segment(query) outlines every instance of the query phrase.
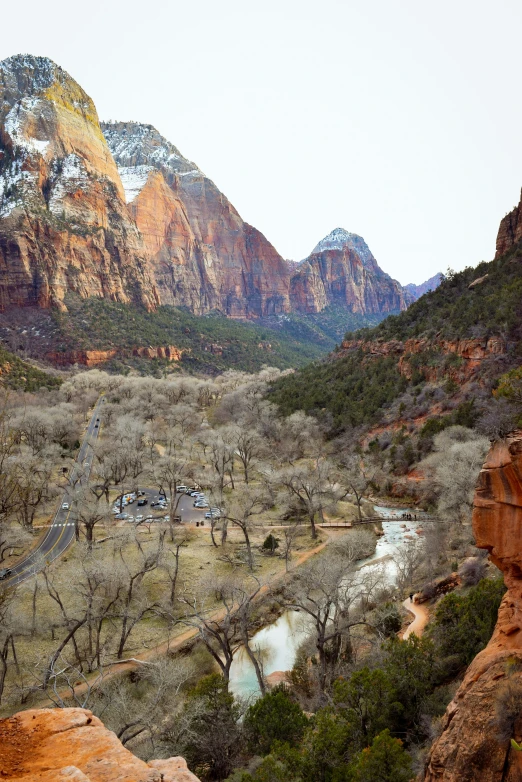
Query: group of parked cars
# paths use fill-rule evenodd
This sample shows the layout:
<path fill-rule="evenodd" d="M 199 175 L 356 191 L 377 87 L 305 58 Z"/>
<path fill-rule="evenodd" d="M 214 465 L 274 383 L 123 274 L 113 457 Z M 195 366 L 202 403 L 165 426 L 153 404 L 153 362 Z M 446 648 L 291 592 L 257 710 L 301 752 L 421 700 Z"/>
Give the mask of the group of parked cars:
<path fill-rule="evenodd" d="M 210 506 L 209 500 L 199 486 L 196 485 L 191 487 L 181 485 L 176 487 L 176 492 L 179 494 L 184 494 L 194 498 L 193 507 L 199 509 L 209 509 L 205 514 L 205 519 L 220 518 L 222 513 L 221 509 L 216 507 L 212 508 Z"/>

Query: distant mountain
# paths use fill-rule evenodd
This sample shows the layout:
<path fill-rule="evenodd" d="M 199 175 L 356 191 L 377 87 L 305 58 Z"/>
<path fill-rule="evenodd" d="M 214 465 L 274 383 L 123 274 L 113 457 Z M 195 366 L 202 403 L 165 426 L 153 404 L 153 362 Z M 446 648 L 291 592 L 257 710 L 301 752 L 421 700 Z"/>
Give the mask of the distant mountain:
<path fill-rule="evenodd" d="M 442 273 L 438 273 L 423 283 L 418 285 L 412 284 L 408 284 L 404 286 L 405 290 L 409 292 L 413 298 L 413 300 L 416 300 L 426 293 L 436 289 L 440 284 L 442 280 Z"/>
<path fill-rule="evenodd" d="M 310 256 L 298 265 L 292 277 L 290 289 L 290 302 L 293 309 L 300 312 L 318 312 L 328 306 L 341 306 L 354 313 L 369 314 L 387 314 L 400 312 L 405 309 L 412 300 L 399 283 L 382 271 L 366 243 L 362 237 L 337 227 L 316 245 Z"/>

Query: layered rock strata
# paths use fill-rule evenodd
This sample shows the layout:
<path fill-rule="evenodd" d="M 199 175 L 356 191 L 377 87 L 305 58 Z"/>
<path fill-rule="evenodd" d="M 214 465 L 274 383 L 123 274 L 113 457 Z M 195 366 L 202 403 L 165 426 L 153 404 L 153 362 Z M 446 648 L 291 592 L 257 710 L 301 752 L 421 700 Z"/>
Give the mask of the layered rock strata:
<path fill-rule="evenodd" d="M 424 354 L 428 356 L 426 365 L 416 367 L 427 381 L 434 382 L 444 377 L 460 382 L 465 382 L 477 373 L 483 361 L 495 357 L 506 355 L 510 344 L 498 336 L 492 338 L 451 340 L 435 339 L 417 339 L 382 341 L 344 340 L 341 344 L 341 351 L 347 353 L 357 350 L 361 350 L 370 356 L 394 356 L 398 358 L 397 367 L 401 375 L 411 380 L 414 370 L 411 360 L 415 355 Z M 445 359 L 454 355 L 462 362 L 448 365 Z M 436 361 L 437 353 L 440 360 Z"/>
<path fill-rule="evenodd" d="M 187 306 L 197 315 L 215 308 L 232 317 L 246 317 L 272 315 L 289 311 L 289 266 L 265 237 L 257 230 L 243 221 L 237 211 L 211 180 L 193 163 L 189 161 L 152 126 L 130 122 L 102 123 L 103 132 L 119 169 L 131 213 L 142 235 L 152 261 L 162 303 Z"/>
<path fill-rule="evenodd" d="M 329 305 L 335 305 L 346 309 L 354 313 L 369 314 L 390 314 L 406 309 L 413 299 L 405 291 L 400 284 L 382 271 L 363 238 L 337 227 L 314 248 L 311 255 L 297 266 L 292 276 L 290 288 L 290 302 L 293 310 L 306 313 L 319 312 Z"/>
<path fill-rule="evenodd" d="M 122 359 L 132 357 L 152 359 L 156 358 L 174 362 L 180 361 L 184 351 L 169 345 L 169 346 L 149 347 L 138 346 L 127 350 L 122 348 L 115 348 L 107 350 L 80 350 L 60 352 L 50 352 L 45 355 L 46 360 L 57 366 L 67 366 L 78 364 L 91 368 L 102 364 L 115 358 Z"/>
<path fill-rule="evenodd" d="M 184 759 L 178 757 L 165 760 L 153 760 L 147 764 L 125 749 L 115 734 L 105 728 L 102 722 L 89 711 L 81 708 L 45 709 L 24 711 L 0 722 L 0 776 L 2 780 L 12 780 L 18 782 L 198 782 L 197 778 L 188 770 Z"/>
<path fill-rule="evenodd" d="M 93 101 L 67 73 L 47 58 L 18 55 L 0 62 L 0 311 L 15 307 L 64 308 L 67 290 L 84 297 L 102 297 L 121 302 L 137 302 L 151 310 L 161 303 L 182 306 L 199 315 L 217 309 L 229 317 L 250 318 L 283 314 L 292 311 L 316 313 L 332 305 L 360 314 L 386 314 L 403 310 L 412 299 L 404 289 L 381 270 L 362 237 L 337 228 L 320 242 L 306 260 L 297 265 L 284 260 L 261 232 L 245 222 L 230 202 L 209 178 L 151 126 L 131 122 L 99 123 Z"/>
<path fill-rule="evenodd" d="M 123 187 L 115 164 L 101 131 L 95 107 L 91 99 L 69 75 L 48 58 L 18 55 L 0 62 L 0 309 L 10 305 L 64 308 L 63 299 L 68 289 L 83 297 L 97 296 L 123 302 L 136 301 L 150 309 L 156 306 L 159 300 L 140 235 L 127 210 Z"/>
<path fill-rule="evenodd" d="M 493 445 L 479 477 L 474 503 L 473 528 L 477 546 L 488 550 L 490 559 L 502 570 L 507 589 L 499 611 L 497 625 L 488 646 L 476 657 L 467 671 L 463 682 L 443 717 L 442 733 L 431 748 L 424 777 L 425 782 L 518 782 L 522 777 L 522 753 L 511 748 L 510 738 L 522 742 L 522 433 L 518 432 L 506 442 Z M 499 735 L 499 714 L 504 724 L 504 736 Z"/>

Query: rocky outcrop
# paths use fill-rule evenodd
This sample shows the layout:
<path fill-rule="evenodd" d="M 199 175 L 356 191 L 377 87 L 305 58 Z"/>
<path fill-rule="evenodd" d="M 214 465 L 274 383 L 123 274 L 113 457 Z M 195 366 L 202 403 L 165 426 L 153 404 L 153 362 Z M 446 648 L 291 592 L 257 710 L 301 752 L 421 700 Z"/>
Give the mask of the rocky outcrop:
<path fill-rule="evenodd" d="M 367 314 L 392 314 L 405 309 L 412 300 L 399 283 L 383 273 L 363 238 L 338 227 L 320 242 L 309 257 L 299 264 L 292 276 L 290 287 L 290 302 L 293 310 L 300 312 L 311 313 L 319 312 L 329 305 L 341 307 L 354 313 Z"/>
<path fill-rule="evenodd" d="M 70 366 L 75 364 L 79 364 L 90 368 L 100 365 L 115 358 L 122 359 L 128 358 L 133 356 L 150 359 L 158 358 L 174 362 L 180 361 L 182 356 L 183 351 L 173 346 L 145 347 L 139 346 L 127 350 L 122 348 L 116 348 L 108 350 L 83 350 L 47 353 L 45 357 L 47 361 L 58 366 Z"/>
<path fill-rule="evenodd" d="M 118 167 L 125 189 L 130 211 L 142 235 L 152 261 L 162 303 L 187 306 L 197 314 L 217 309 L 232 317 L 249 317 L 279 314 L 289 311 L 289 266 L 260 232 L 243 221 L 237 211 L 211 180 L 193 163 L 188 160 L 152 126 L 129 122 L 102 123 L 104 134 Z"/>
<path fill-rule="evenodd" d="M 123 302 L 136 301 L 151 310 L 159 301 L 140 235 L 126 208 L 123 188 L 116 166 L 103 136 L 92 100 L 68 74 L 47 58 L 18 55 L 0 62 L 0 310 L 12 305 L 64 308 L 64 296 L 69 289 L 83 297 L 96 296 Z"/>
<path fill-rule="evenodd" d="M 508 352 L 509 345 L 500 336 L 482 339 L 440 340 L 417 339 L 381 341 L 346 340 L 341 343 L 341 354 L 359 350 L 371 356 L 398 356 L 397 368 L 404 377 L 411 379 L 414 369 L 412 358 L 420 354 L 426 354 L 428 363 L 421 365 L 415 364 L 415 368 L 421 372 L 425 380 L 433 382 L 444 377 L 450 377 L 457 381 L 467 381 L 480 369 L 481 362 L 492 357 L 504 355 Z M 462 360 L 460 364 L 448 364 L 446 360 L 449 356 L 455 356 Z"/>
<path fill-rule="evenodd" d="M 18 782 L 198 782 L 197 778 L 189 771 L 183 758 L 173 758 L 145 763 L 123 747 L 116 735 L 105 728 L 102 722 L 89 711 L 81 708 L 45 709 L 24 711 L 0 722 L 0 776 L 2 780 L 12 780 Z"/>
<path fill-rule="evenodd" d="M 522 237 L 522 191 L 521 194 L 521 199 L 518 205 L 502 219 L 499 228 L 496 241 L 496 258 L 500 257 L 510 250 L 513 246 L 519 242 Z"/>
<path fill-rule="evenodd" d="M 517 433 L 506 442 L 496 444 L 492 447 L 479 477 L 474 503 L 473 528 L 477 546 L 488 550 L 491 560 L 502 570 L 507 589 L 500 608 L 496 628 L 488 646 L 475 659 L 469 668 L 461 685 L 445 714 L 442 733 L 431 749 L 424 778 L 425 782 L 518 782 L 522 777 L 522 753 L 511 748 L 509 738 L 522 741 L 522 444 L 522 433 Z M 497 713 L 502 713 L 509 735 L 498 736 Z M 506 698 L 510 688 L 512 695 Z"/>

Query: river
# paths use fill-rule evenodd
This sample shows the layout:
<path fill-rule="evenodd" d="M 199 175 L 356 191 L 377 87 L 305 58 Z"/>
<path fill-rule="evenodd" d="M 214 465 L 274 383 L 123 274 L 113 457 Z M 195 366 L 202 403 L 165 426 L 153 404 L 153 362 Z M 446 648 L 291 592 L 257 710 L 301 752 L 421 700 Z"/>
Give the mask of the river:
<path fill-rule="evenodd" d="M 291 669 L 295 661 L 297 650 L 307 634 L 306 618 L 300 613 L 285 611 L 276 621 L 257 632 L 252 638 L 252 648 L 261 650 L 265 675 L 278 671 L 286 671 Z M 359 567 L 383 567 L 385 580 L 392 583 L 395 579 L 396 570 L 392 557 L 398 547 L 417 537 L 415 530 L 421 526 L 423 514 L 413 509 L 393 508 L 375 506 L 376 514 L 391 518 L 400 517 L 401 513 L 417 514 L 417 521 L 406 521 L 401 518 L 383 524 L 384 535 L 378 538 L 375 552 L 370 557 L 359 561 Z M 258 682 L 253 667 L 244 650 L 240 648 L 235 654 L 230 673 L 230 691 L 236 695 L 248 698 L 255 697 L 259 694 Z"/>

